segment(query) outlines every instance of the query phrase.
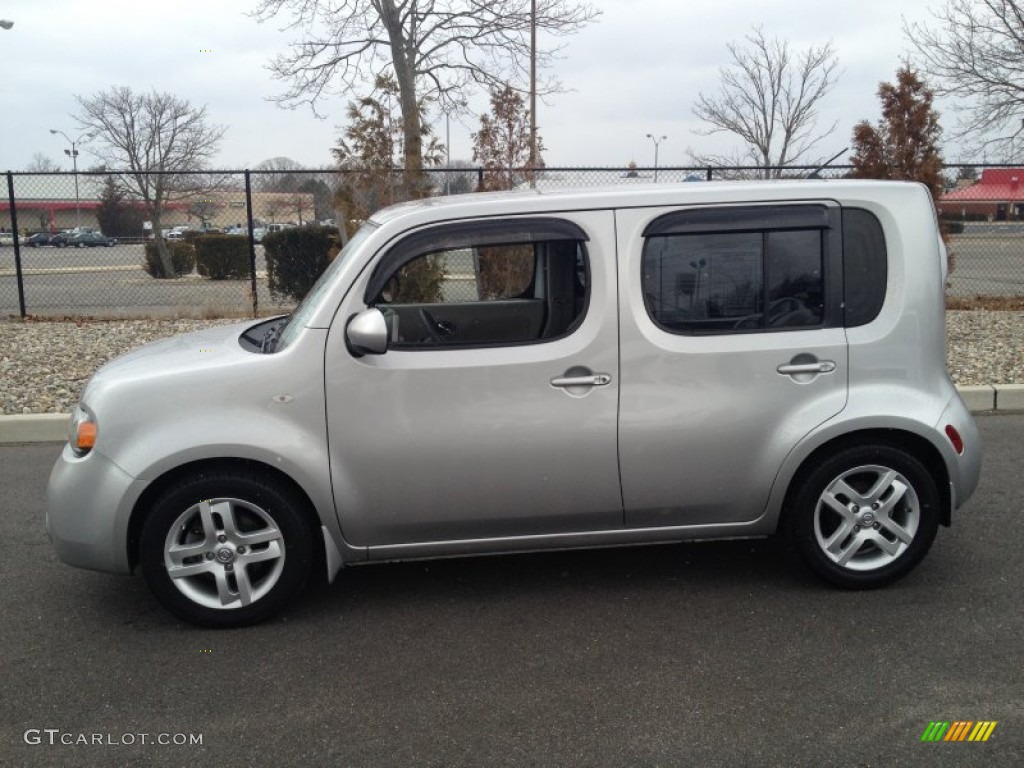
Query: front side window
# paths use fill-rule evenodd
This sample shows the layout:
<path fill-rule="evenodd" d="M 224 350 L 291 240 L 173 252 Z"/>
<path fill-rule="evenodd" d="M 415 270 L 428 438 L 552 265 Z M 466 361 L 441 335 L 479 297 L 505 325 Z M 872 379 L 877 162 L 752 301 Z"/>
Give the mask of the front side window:
<path fill-rule="evenodd" d="M 820 327 L 824 320 L 824 250 L 822 229 L 772 231 L 713 232 L 705 233 L 688 231 L 649 235 L 646 239 L 642 259 L 644 300 L 650 317 L 663 329 L 675 333 L 701 334 Z"/>
<path fill-rule="evenodd" d="M 401 263 L 381 275 L 368 304 L 383 310 L 389 326 L 391 349 L 428 349 L 446 347 L 496 346 L 546 341 L 569 334 L 579 323 L 585 313 L 589 291 L 589 269 L 584 241 L 574 238 L 530 240 L 517 236 L 510 242 L 501 242 L 501 232 L 488 234 L 475 244 L 470 236 L 436 238 L 436 244 L 455 243 L 453 247 L 435 247 L 428 241 L 416 252 L 406 254 Z"/>

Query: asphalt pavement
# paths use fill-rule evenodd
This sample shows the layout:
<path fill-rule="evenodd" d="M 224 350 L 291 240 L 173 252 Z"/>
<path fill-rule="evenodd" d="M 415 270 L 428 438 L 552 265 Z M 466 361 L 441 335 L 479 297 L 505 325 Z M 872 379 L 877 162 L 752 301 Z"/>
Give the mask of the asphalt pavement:
<path fill-rule="evenodd" d="M 978 416 L 986 451 L 981 487 L 914 573 L 889 589 L 849 593 L 823 585 L 805 572 L 778 540 L 695 544 L 368 566 L 344 570 L 334 586 L 317 589 L 276 621 L 243 630 L 207 631 L 179 623 L 157 606 L 140 579 L 75 570 L 56 561 L 43 526 L 45 484 L 58 444 L 0 446 L 0 530 L 10 546 L 0 560 L 0 765 L 437 766 L 459 765 L 628 766 L 1019 766 L 1024 764 L 1024 559 L 1020 555 L 1024 415 Z M 996 721 L 985 743 L 921 742 L 929 722 Z"/>

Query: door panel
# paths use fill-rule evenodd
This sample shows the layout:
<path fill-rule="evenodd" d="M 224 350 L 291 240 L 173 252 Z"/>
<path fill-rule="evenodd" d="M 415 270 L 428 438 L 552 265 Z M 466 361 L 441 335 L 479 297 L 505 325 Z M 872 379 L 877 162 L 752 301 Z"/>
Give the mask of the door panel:
<path fill-rule="evenodd" d="M 651 221 L 670 209 L 639 209 L 617 212 L 623 310 L 621 314 L 620 457 L 626 525 L 631 527 L 716 524 L 751 521 L 762 515 L 776 474 L 786 455 L 807 432 L 842 410 L 846 403 L 848 367 L 845 330 L 829 327 L 774 330 L 779 322 L 798 324 L 813 319 L 803 307 L 795 314 L 787 303 L 746 316 L 744 307 L 732 308 L 733 317 L 726 317 L 726 307 L 715 317 L 694 321 L 687 311 L 693 296 L 702 297 L 716 279 L 725 287 L 738 285 L 736 275 L 707 276 L 711 264 L 697 259 L 693 279 L 670 281 L 668 290 L 681 293 L 662 314 L 661 328 L 649 317 L 641 272 L 643 232 Z M 670 332 L 678 305 L 678 315 L 696 331 L 688 335 Z M 836 253 L 827 253 L 823 270 L 834 278 Z M 759 295 L 749 299 L 758 307 L 766 305 Z M 734 296 L 746 295 L 733 286 Z"/>
<path fill-rule="evenodd" d="M 551 341 L 463 349 L 453 348 L 391 349 L 383 355 L 353 356 L 345 346 L 343 319 L 365 308 L 363 293 L 374 267 L 365 270 L 338 313 L 327 344 L 325 378 L 332 473 L 337 508 L 343 533 L 350 545 L 367 546 L 611 529 L 623 526 L 616 445 L 618 395 L 617 294 L 615 283 L 614 220 L 611 212 L 572 213 L 571 217 L 588 235 L 590 299 L 584 318 L 567 336 Z M 553 386 L 550 381 L 581 367 L 609 375 L 609 382 L 582 389 Z M 465 308 L 426 307 L 436 322 L 450 322 L 460 333 L 475 334 Z M 408 306 L 395 307 L 398 321 L 413 327 L 424 318 Z M 496 316 L 509 312 L 509 301 L 492 308 Z"/>

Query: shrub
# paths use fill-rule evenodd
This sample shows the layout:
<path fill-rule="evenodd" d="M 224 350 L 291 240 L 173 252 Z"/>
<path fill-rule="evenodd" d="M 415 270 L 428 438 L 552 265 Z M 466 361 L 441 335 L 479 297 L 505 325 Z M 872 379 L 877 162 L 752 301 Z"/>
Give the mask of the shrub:
<path fill-rule="evenodd" d="M 195 248 L 189 243 L 178 241 L 165 241 L 171 253 L 172 265 L 176 274 L 170 275 L 165 275 L 155 242 L 146 242 L 144 248 L 144 258 L 143 267 L 147 273 L 156 278 L 172 278 L 192 272 L 196 264 L 196 255 Z"/>
<path fill-rule="evenodd" d="M 442 302 L 442 291 L 446 276 L 445 264 L 441 257 L 433 254 L 417 258 L 401 267 L 397 274 L 397 280 L 392 285 L 389 303 L 404 303 L 423 304 Z"/>
<path fill-rule="evenodd" d="M 337 248 L 339 240 L 337 228 L 313 226 L 286 229 L 265 235 L 262 242 L 265 253 L 269 289 L 275 298 L 285 297 L 299 302 L 308 293 L 317 279 L 330 262 Z"/>
<path fill-rule="evenodd" d="M 199 274 L 214 280 L 238 279 L 250 277 L 250 265 L 248 245 L 248 239 L 225 235 L 205 235 L 194 240 L 197 268 Z"/>

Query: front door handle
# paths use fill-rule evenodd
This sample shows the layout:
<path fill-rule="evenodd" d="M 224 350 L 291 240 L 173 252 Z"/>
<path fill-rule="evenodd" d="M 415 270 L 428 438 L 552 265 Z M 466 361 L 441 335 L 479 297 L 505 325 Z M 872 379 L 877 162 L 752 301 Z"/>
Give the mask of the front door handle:
<path fill-rule="evenodd" d="M 832 361 L 818 361 L 816 362 L 783 364 L 777 367 L 777 372 L 784 375 L 830 373 L 836 370 L 836 364 Z"/>
<path fill-rule="evenodd" d="M 612 380 L 611 375 L 602 373 L 589 375 L 563 376 L 554 378 L 550 382 L 552 386 L 561 388 L 578 387 L 607 386 Z"/>

